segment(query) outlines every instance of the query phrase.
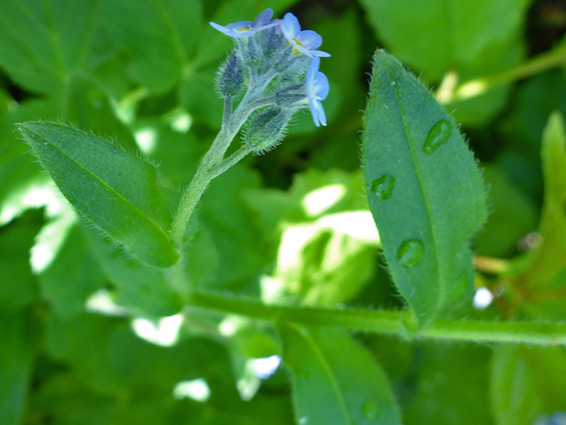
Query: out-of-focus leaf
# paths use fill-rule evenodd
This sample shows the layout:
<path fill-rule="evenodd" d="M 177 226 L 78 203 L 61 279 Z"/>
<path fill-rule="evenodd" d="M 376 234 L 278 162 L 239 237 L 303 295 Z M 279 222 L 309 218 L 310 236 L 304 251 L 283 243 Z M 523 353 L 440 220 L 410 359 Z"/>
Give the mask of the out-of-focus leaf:
<path fill-rule="evenodd" d="M 32 335 L 28 318 L 23 313 L 8 315 L 4 314 L 0 315 L 0 339 L 1 343 L 0 354 L 0 417 L 3 425 L 20 425 L 22 421 L 28 388 L 31 380 L 34 353 L 31 339 Z"/>
<path fill-rule="evenodd" d="M 416 376 L 406 376 L 407 380 L 415 379 L 415 390 L 402 395 L 406 397 L 403 408 L 405 425 L 450 425 L 454 424 L 469 425 L 483 424 L 488 425 L 493 422 L 488 408 L 489 402 L 489 362 L 491 354 L 490 348 L 473 345 L 461 345 L 433 344 L 418 344 L 414 349 L 413 360 L 413 370 Z"/>
<path fill-rule="evenodd" d="M 557 411 L 563 411 L 566 407 L 566 382 L 563 378 L 566 374 L 566 350 L 562 347 L 545 347 L 506 345 L 501 345 L 494 354 L 491 372 L 491 403 L 497 425 L 532 425 L 539 416 L 544 414 L 549 415 Z"/>
<path fill-rule="evenodd" d="M 483 171 L 483 176 L 489 195 L 489 214 L 486 222 L 474 240 L 475 249 L 478 254 L 495 257 L 506 256 L 516 252 L 519 240 L 533 230 L 536 225 L 536 211 L 529 198 L 513 183 L 502 169 L 494 165 L 487 165 Z"/>
<path fill-rule="evenodd" d="M 513 141 L 513 146 L 517 149 L 531 153 L 533 158 L 539 160 L 535 156 L 540 150 L 541 135 L 550 115 L 554 111 L 558 111 L 566 117 L 566 79 L 563 71 L 555 70 L 540 74 L 526 81 L 518 88 L 515 100 L 511 106 L 510 113 L 502 122 L 501 127 L 506 138 Z"/>
<path fill-rule="evenodd" d="M 69 231 L 62 246 L 56 256 L 47 269 L 42 272 L 40 276 L 41 290 L 44 296 L 51 304 L 56 313 L 65 316 L 77 314 L 84 311 L 86 301 L 89 295 L 104 285 L 105 278 L 96 259 L 93 255 L 91 248 L 86 239 L 85 231 L 80 224 L 76 223 Z"/>
<path fill-rule="evenodd" d="M 87 60 L 97 15 L 97 2 L 93 0 L 76 1 L 72 0 L 24 0 L 15 2 L 2 2 L 0 12 L 0 66 L 5 69 L 12 79 L 25 88 L 36 92 L 49 94 L 58 99 L 63 99 L 67 92 L 72 73 L 85 67 Z M 25 32 L 25 37 L 21 35 Z"/>
<path fill-rule="evenodd" d="M 30 251 L 33 241 L 43 222 L 41 211 L 34 211 L 26 214 L 4 227 L 0 228 L 0 312 L 15 312 L 21 310 L 34 301 L 37 291 L 35 278 L 32 274 L 30 264 Z"/>
<path fill-rule="evenodd" d="M 468 240 L 486 219 L 485 192 L 478 168 L 456 125 L 425 88 L 390 55 L 381 51 L 376 54 L 369 100 L 365 115 L 365 128 L 363 140 L 365 177 L 370 208 L 376 222 L 390 271 L 395 283 L 417 316 L 418 322 L 422 326 L 463 300 L 471 288 L 473 274 Z"/>
<path fill-rule="evenodd" d="M 213 181 L 200 203 L 199 218 L 214 245 L 218 257 L 218 267 L 215 272 L 215 284 L 223 289 L 234 288 L 235 284 L 240 288 L 244 287 L 260 275 L 265 267 L 266 255 L 261 238 L 253 225 L 241 195 L 244 190 L 258 187 L 260 183 L 259 175 L 241 166 L 236 166 Z M 186 258 L 187 263 L 194 261 L 201 261 L 197 258 Z"/>
<path fill-rule="evenodd" d="M 102 270 L 111 283 L 116 287 L 118 304 L 126 306 L 130 311 L 152 316 L 167 316 L 178 313 L 182 307 L 182 292 L 188 288 L 173 288 L 166 278 L 165 271 L 143 265 L 126 257 L 121 249 L 100 235 L 91 231 L 89 235 L 90 248 L 97 259 Z"/>
<path fill-rule="evenodd" d="M 177 84 L 179 80 L 190 73 L 191 59 L 195 45 L 198 39 L 202 21 L 202 4 L 200 0 L 127 0 L 123 1 L 103 0 L 101 6 L 101 13 L 110 31 L 120 46 L 126 49 L 131 59 L 129 71 L 132 78 L 154 91 L 159 92 L 167 91 Z"/>
<path fill-rule="evenodd" d="M 160 267 L 167 267 L 175 263 L 178 257 L 167 232 L 170 219 L 170 212 L 165 204 L 157 184 L 157 172 L 154 167 L 140 158 L 127 152 L 117 144 L 109 142 L 90 134 L 59 124 L 31 122 L 20 125 L 20 129 L 24 138 L 30 145 L 35 155 L 66 197 L 80 214 L 99 228 L 115 241 L 123 245 L 130 254 L 145 263 Z"/>
<path fill-rule="evenodd" d="M 563 118 L 558 112 L 551 115 L 543 134 L 541 152 L 545 189 L 543 209 L 538 231 L 541 237 L 541 244 L 535 248 L 530 257 L 527 267 L 517 278 L 523 285 L 533 288 L 544 286 L 564 267 L 566 259 L 566 136 Z"/>
<path fill-rule="evenodd" d="M 119 395 L 127 393 L 127 386 L 116 374 L 112 368 L 107 352 L 108 340 L 111 333 L 123 320 L 90 314 L 81 314 L 65 318 L 55 315 L 50 315 L 46 330 L 46 345 L 48 354 L 57 360 L 63 361 L 69 365 L 74 375 L 92 389 L 102 393 Z"/>
<path fill-rule="evenodd" d="M 453 3 L 442 0 L 436 0 L 424 2 L 417 0 L 404 0 L 393 2 L 385 0 L 360 0 L 366 11 L 368 21 L 378 35 L 385 43 L 401 60 L 423 72 L 427 79 L 437 80 L 449 69 L 480 64 L 494 54 L 508 48 L 509 40 L 516 36 L 523 23 L 529 0 L 464 0 Z"/>
<path fill-rule="evenodd" d="M 390 425 L 401 424 L 400 414 L 385 375 L 377 363 L 366 350 L 356 343 L 345 331 L 325 329 L 305 329 L 293 324 L 279 323 L 279 330 L 283 343 L 283 358 L 292 375 L 295 416 L 298 424 L 304 423 L 337 425 L 342 424 L 354 425 L 377 424 Z"/>

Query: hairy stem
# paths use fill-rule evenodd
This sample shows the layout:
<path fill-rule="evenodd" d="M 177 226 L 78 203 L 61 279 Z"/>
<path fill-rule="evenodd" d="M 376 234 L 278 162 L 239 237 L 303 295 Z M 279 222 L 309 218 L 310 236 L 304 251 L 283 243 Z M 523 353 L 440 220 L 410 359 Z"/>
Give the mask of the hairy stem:
<path fill-rule="evenodd" d="M 315 325 L 345 328 L 351 330 L 397 335 L 404 338 L 427 339 L 436 339 L 454 341 L 515 343 L 546 345 L 566 345 L 566 323 L 511 321 L 500 322 L 467 320 L 436 320 L 427 327 L 418 331 L 409 331 L 416 328 L 416 321 L 411 313 L 402 311 L 397 312 L 391 311 L 360 309 L 336 309 L 293 306 L 267 305 L 255 300 L 195 291 L 190 296 L 189 305 L 268 321 L 283 320 L 303 325 Z"/>

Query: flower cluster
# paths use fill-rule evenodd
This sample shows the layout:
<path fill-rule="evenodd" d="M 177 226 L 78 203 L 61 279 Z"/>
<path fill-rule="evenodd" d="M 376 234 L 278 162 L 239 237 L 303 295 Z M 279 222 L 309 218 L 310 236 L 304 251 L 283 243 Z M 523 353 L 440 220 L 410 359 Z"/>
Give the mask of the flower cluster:
<path fill-rule="evenodd" d="M 329 90 L 328 78 L 319 70 L 321 57 L 330 57 L 328 53 L 317 49 L 322 45 L 322 37 L 314 31 L 302 30 L 298 20 L 292 13 L 286 13 L 282 19 L 272 19 L 274 12 L 270 9 L 266 9 L 253 21 L 240 21 L 223 26 L 213 22 L 209 23 L 213 28 L 234 39 L 235 47 L 219 70 L 217 84 L 219 93 L 229 101 L 240 101 L 239 110 L 249 111 L 249 123 L 246 132 L 247 140 L 257 140 L 260 132 L 259 123 L 268 123 L 265 117 L 278 117 L 269 124 L 269 131 L 262 130 L 261 134 L 264 138 L 270 133 L 270 140 L 264 140 L 256 151 L 266 150 L 274 146 L 281 138 L 293 114 L 300 109 L 309 108 L 316 126 L 326 125 L 326 117 L 321 101 L 327 97 Z"/>

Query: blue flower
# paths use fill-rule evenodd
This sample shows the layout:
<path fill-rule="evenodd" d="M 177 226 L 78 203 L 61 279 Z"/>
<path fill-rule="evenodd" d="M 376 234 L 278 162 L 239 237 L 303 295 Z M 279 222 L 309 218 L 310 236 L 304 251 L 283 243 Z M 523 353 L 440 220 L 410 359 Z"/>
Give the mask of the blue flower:
<path fill-rule="evenodd" d="M 316 50 L 322 43 L 322 37 L 314 31 L 308 30 L 303 30 L 302 32 L 298 19 L 291 13 L 286 13 L 283 19 L 280 23 L 280 30 L 292 46 L 309 57 L 317 56 L 318 57 L 328 57 L 331 55 L 325 52 Z"/>
<path fill-rule="evenodd" d="M 312 60 L 308 68 L 305 81 L 306 87 L 307 98 L 309 102 L 311 112 L 314 122 L 317 127 L 321 125 L 326 126 L 326 116 L 321 101 L 327 98 L 329 91 L 329 84 L 326 75 L 319 71 L 320 61 L 320 57 L 315 56 Z"/>
<path fill-rule="evenodd" d="M 279 21 L 278 20 L 271 22 L 270 21 L 273 15 L 273 9 L 267 8 L 257 16 L 257 17 L 253 22 L 249 21 L 241 21 L 222 26 L 213 22 L 209 22 L 212 27 L 228 36 L 238 38 L 250 36 L 259 31 L 278 25 Z"/>

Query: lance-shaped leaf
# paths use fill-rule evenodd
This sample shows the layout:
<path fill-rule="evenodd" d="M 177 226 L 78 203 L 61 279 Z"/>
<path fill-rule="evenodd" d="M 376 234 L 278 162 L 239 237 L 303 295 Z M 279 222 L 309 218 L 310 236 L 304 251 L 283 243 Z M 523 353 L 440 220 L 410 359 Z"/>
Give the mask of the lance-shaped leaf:
<path fill-rule="evenodd" d="M 175 263 L 178 257 L 167 232 L 170 217 L 157 182 L 157 173 L 154 167 L 142 159 L 124 150 L 115 144 L 79 130 L 60 124 L 37 122 L 29 122 L 21 125 L 20 129 L 24 138 L 30 145 L 34 154 L 65 196 L 80 214 L 100 229 L 113 240 L 123 246 L 130 255 L 147 264 L 159 267 L 167 267 Z"/>
<path fill-rule="evenodd" d="M 485 193 L 479 171 L 472 155 L 453 121 L 414 76 L 407 72 L 397 60 L 381 50 L 376 54 L 369 100 L 365 116 L 365 127 L 363 141 L 365 176 L 369 204 L 379 231 L 384 251 L 394 282 L 413 310 L 421 327 L 463 298 L 471 288 L 473 273 L 468 239 L 479 227 L 486 218 Z"/>
<path fill-rule="evenodd" d="M 294 405 L 297 423 L 301 425 L 311 424 L 340 425 L 392 425 L 401 424 L 399 411 L 384 373 L 381 368 L 367 351 L 352 339 L 346 331 L 333 329 L 305 329 L 293 324 L 280 323 L 278 329 L 283 342 L 283 358 L 292 375 Z"/>

